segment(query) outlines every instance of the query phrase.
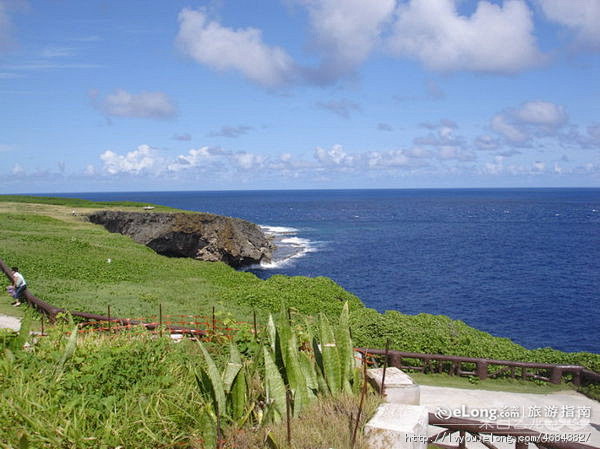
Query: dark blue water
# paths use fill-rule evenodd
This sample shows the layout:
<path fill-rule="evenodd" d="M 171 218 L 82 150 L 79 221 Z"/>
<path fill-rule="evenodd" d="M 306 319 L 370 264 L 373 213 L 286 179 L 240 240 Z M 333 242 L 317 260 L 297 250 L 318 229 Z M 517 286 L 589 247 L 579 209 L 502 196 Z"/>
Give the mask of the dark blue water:
<path fill-rule="evenodd" d="M 285 257 L 295 253 L 295 258 L 277 262 L 274 267 L 253 269 L 258 276 L 265 277 L 275 274 L 328 276 L 361 298 L 365 304 L 380 311 L 394 309 L 409 314 L 427 313 L 447 315 L 498 336 L 508 337 L 530 348 L 548 346 L 567 351 L 600 351 L 600 189 L 516 189 L 450 190 L 383 190 L 99 193 L 65 195 L 97 200 L 129 200 L 156 203 L 175 207 L 240 217 L 262 225 L 296 228 L 278 238 L 287 242 Z"/>

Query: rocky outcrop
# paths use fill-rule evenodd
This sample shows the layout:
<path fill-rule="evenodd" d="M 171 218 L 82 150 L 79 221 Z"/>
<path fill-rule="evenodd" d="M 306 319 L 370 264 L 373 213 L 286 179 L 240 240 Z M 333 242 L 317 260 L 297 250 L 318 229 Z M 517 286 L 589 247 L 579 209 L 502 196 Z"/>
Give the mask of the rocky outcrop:
<path fill-rule="evenodd" d="M 108 231 L 126 235 L 151 248 L 160 254 L 172 257 L 186 257 L 209 261 L 222 261 L 236 268 L 262 262 L 270 262 L 274 246 L 257 225 L 244 220 L 205 213 L 165 213 L 110 211 L 100 211 L 88 215 L 90 222 L 103 225 Z"/>

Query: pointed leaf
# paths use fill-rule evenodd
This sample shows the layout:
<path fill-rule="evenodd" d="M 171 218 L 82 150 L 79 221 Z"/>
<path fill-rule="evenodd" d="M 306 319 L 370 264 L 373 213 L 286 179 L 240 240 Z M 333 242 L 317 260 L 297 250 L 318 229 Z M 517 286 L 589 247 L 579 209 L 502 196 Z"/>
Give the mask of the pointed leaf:
<path fill-rule="evenodd" d="M 237 374 L 232 384 L 230 397 L 231 403 L 231 416 L 236 421 L 240 419 L 245 415 L 247 404 L 247 392 L 245 370 L 240 369 Z"/>
<path fill-rule="evenodd" d="M 224 390 L 227 394 L 231 389 L 232 384 L 238 373 L 242 367 L 242 363 L 241 356 L 237 347 L 232 341 L 230 344 L 230 357 L 226 367 L 223 373 L 223 384 Z"/>
<path fill-rule="evenodd" d="M 270 346 L 271 344 L 271 348 L 273 355 L 276 351 L 276 335 L 277 333 L 276 328 L 273 317 L 270 313 L 269 315 L 267 325 L 267 330 Z"/>
<path fill-rule="evenodd" d="M 337 330 L 336 341 L 340 362 L 342 388 L 346 393 L 351 393 L 351 383 L 353 380 L 353 375 L 352 371 L 354 366 L 353 351 L 353 347 L 350 334 L 349 311 L 348 302 L 345 302 L 341 313 Z"/>
<path fill-rule="evenodd" d="M 212 389 L 214 393 L 214 407 L 217 414 L 221 415 L 225 413 L 226 399 L 222 380 L 219 372 L 212 358 L 201 342 L 197 341 L 205 360 L 207 368 L 206 372 L 211 384 Z"/>
<path fill-rule="evenodd" d="M 307 387 L 305 377 L 300 366 L 298 351 L 295 335 L 292 333 L 288 341 L 287 350 L 285 354 L 286 358 L 285 362 L 286 368 L 286 374 L 290 388 L 294 391 L 294 405 L 293 412 L 294 416 L 298 416 L 300 412 L 308 403 Z"/>
<path fill-rule="evenodd" d="M 274 407 L 273 418 L 273 422 L 278 422 L 285 413 L 286 411 L 286 391 L 284 382 L 268 350 L 264 348 L 265 380 L 265 386 L 267 398 L 267 402 Z"/>
<path fill-rule="evenodd" d="M 321 350 L 323 358 L 323 373 L 328 386 L 332 394 L 337 394 L 341 388 L 341 373 L 339 356 L 333 331 L 326 316 L 322 312 L 319 316 L 319 322 L 321 346 Z"/>

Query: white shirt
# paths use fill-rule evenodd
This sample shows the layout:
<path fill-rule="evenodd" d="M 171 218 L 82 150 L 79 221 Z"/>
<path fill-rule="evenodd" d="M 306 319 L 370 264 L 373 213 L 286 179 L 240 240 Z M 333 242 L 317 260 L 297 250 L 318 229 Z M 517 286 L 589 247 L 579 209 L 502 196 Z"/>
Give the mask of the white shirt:
<path fill-rule="evenodd" d="M 18 272 L 15 272 L 13 275 L 14 280 L 15 278 L 15 287 L 18 288 L 26 284 L 24 277 Z"/>

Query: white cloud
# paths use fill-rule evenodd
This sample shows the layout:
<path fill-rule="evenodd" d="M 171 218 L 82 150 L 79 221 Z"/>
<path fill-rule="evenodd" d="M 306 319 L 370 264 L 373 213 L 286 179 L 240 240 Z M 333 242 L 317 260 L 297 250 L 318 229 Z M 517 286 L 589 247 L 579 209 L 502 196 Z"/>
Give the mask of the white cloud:
<path fill-rule="evenodd" d="M 122 173 L 129 174 L 140 174 L 145 172 L 149 172 L 160 166 L 160 164 L 153 148 L 147 145 L 139 145 L 137 149 L 124 155 L 120 155 L 109 150 L 102 153 L 100 158 L 104 164 L 104 169 L 108 174 L 113 175 Z"/>
<path fill-rule="evenodd" d="M 228 154 L 223 149 L 205 146 L 197 149 L 190 149 L 186 155 L 180 155 L 171 163 L 167 167 L 169 171 L 177 172 L 177 171 L 201 167 L 207 167 L 220 160 L 221 156 Z"/>
<path fill-rule="evenodd" d="M 569 118 L 563 106 L 550 102 L 537 100 L 524 103 L 518 108 L 514 109 L 509 109 L 494 116 L 491 121 L 491 129 L 506 138 L 510 143 L 519 144 L 525 144 L 534 137 L 542 137 L 556 135 L 559 129 L 566 125 Z"/>
<path fill-rule="evenodd" d="M 177 111 L 176 107 L 170 98 L 164 92 L 141 92 L 138 94 L 133 94 L 121 89 L 119 89 L 102 99 L 97 105 L 106 115 L 111 116 L 164 119 L 172 117 L 176 115 Z M 92 97 L 98 94 L 93 92 Z"/>
<path fill-rule="evenodd" d="M 510 118 L 505 114 L 501 113 L 503 114 L 498 114 L 493 117 L 491 123 L 491 129 L 496 132 L 500 134 L 508 140 L 513 143 L 522 143 L 528 140 L 529 136 L 527 133 L 520 129 L 520 127 L 510 122 Z"/>
<path fill-rule="evenodd" d="M 265 162 L 267 158 L 264 156 L 252 153 L 243 152 L 239 152 L 231 155 L 231 161 L 235 164 L 236 168 L 243 170 L 248 170 L 262 167 Z"/>
<path fill-rule="evenodd" d="M 470 161 L 475 159 L 475 155 L 471 152 L 455 146 L 441 146 L 438 151 L 437 157 L 442 160 L 449 160 Z"/>
<path fill-rule="evenodd" d="M 205 64 L 217 70 L 235 70 L 240 72 L 250 80 L 268 87 L 279 86 L 288 82 L 294 71 L 294 63 L 284 50 L 278 47 L 270 47 L 263 42 L 261 31 L 255 28 L 233 29 L 225 27 L 215 21 L 210 21 L 203 11 L 189 9 L 183 9 L 179 15 L 180 28 L 177 37 L 177 45 L 183 53 L 200 63 Z"/>
<path fill-rule="evenodd" d="M 355 159 L 355 157 L 345 152 L 341 145 L 337 144 L 332 146 L 332 148 L 328 150 L 320 147 L 315 148 L 314 152 L 314 156 L 317 161 L 325 166 L 353 166 Z"/>
<path fill-rule="evenodd" d="M 552 21 L 572 29 L 576 34 L 578 41 L 582 44 L 600 48 L 600 1 L 596 0 L 538 0 L 546 16 Z"/>
<path fill-rule="evenodd" d="M 350 72 L 367 58 L 378 42 L 383 24 L 391 18 L 395 6 L 396 0 L 379 0 L 375 1 L 353 0 L 296 0 L 308 9 L 315 48 L 321 53 L 323 60 L 316 70 L 307 70 L 308 76 L 318 83 L 325 83 L 334 81 Z"/>
<path fill-rule="evenodd" d="M 390 50 L 398 56 L 410 56 L 418 59 L 430 69 L 445 71 L 468 70 L 481 72 L 514 73 L 538 64 L 542 59 L 533 34 L 534 25 L 532 19 L 532 13 L 522 0 L 508 0 L 501 6 L 483 0 L 478 2 L 475 12 L 470 16 L 461 16 L 457 10 L 457 0 L 411 0 L 398 7 L 394 32 L 389 42 Z"/>
<path fill-rule="evenodd" d="M 520 120 L 526 123 L 554 127 L 559 126 L 567 122 L 568 118 L 563 106 L 557 105 L 553 103 L 544 101 L 532 101 L 525 103 L 515 112 L 515 116 Z"/>

